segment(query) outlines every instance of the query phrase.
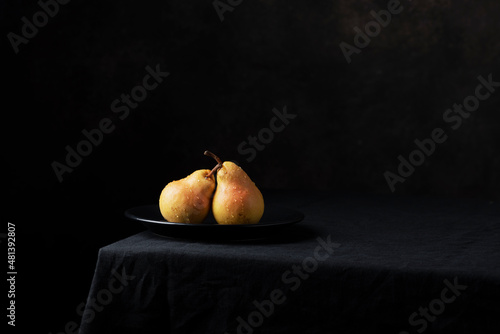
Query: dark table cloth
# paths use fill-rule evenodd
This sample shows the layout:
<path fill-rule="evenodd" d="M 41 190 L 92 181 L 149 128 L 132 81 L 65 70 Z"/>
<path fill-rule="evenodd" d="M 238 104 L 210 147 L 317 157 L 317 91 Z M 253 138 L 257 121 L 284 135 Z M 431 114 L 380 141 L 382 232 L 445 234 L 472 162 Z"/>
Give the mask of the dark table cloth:
<path fill-rule="evenodd" d="M 460 200 L 413 197 L 338 195 L 314 192 L 265 193 L 266 203 L 286 205 L 304 212 L 306 218 L 300 223 L 269 239 L 233 242 L 201 241 L 169 239 L 145 231 L 102 248 L 99 253 L 96 268 L 80 330 L 82 334 L 117 333 L 374 333 L 500 333 L 500 204 L 481 200 Z"/>

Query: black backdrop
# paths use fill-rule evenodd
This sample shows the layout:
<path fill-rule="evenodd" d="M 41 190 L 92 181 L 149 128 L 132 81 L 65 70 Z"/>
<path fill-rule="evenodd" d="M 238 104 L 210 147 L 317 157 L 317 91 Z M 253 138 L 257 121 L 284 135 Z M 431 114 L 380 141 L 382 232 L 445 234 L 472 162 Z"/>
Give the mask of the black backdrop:
<path fill-rule="evenodd" d="M 400 155 L 407 158 L 416 147 L 413 140 L 428 138 L 434 128 L 443 127 L 449 136 L 404 183 L 396 183 L 394 195 L 432 195 L 452 197 L 476 197 L 496 201 L 500 200 L 499 111 L 500 92 L 493 93 L 454 131 L 443 120 L 443 112 L 474 93 L 480 75 L 500 82 L 500 43 L 498 39 L 500 6 L 495 0 L 463 1 L 401 2 L 402 10 L 347 62 L 339 45 L 342 41 L 354 46 L 355 29 L 375 19 L 369 13 L 386 9 L 388 1 L 233 1 L 232 11 L 225 11 L 221 22 L 212 1 L 125 1 L 111 2 L 72 0 L 58 9 L 28 42 L 13 47 L 11 32 L 21 36 L 25 17 L 30 21 L 41 8 L 35 1 L 1 1 L 4 85 L 2 104 L 4 181 L 7 186 L 6 220 L 18 225 L 19 297 L 20 324 L 37 319 L 40 331 L 61 332 L 66 322 L 79 319 L 74 309 L 85 300 L 99 247 L 144 229 L 123 219 L 123 211 L 130 206 L 156 202 L 163 185 L 201 168 L 213 168 L 214 162 L 202 154 L 207 148 L 227 160 L 237 160 L 262 190 L 312 190 L 392 194 L 383 172 L 397 172 Z M 115 126 L 60 183 L 52 166 L 55 161 L 65 164 L 66 146 L 75 148 L 85 137 L 81 131 L 96 129 L 105 117 Z M 148 67 L 170 73 L 123 119 L 111 109 L 112 102 L 142 83 Z M 251 135 L 255 136 L 270 126 L 274 110 L 284 111 L 295 116 L 250 162 L 238 147 Z"/>

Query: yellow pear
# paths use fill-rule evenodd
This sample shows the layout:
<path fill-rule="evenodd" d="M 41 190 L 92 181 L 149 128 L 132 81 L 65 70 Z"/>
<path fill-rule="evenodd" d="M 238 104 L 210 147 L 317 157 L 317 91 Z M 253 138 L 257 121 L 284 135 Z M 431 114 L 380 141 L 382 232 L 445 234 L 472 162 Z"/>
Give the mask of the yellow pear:
<path fill-rule="evenodd" d="M 237 224 L 255 224 L 259 222 L 264 212 L 264 200 L 261 192 L 241 167 L 230 161 L 223 162 L 211 152 L 206 151 L 205 154 L 213 157 L 221 167 L 217 171 L 217 187 L 212 202 L 212 210 L 215 220 L 220 224 L 232 225 Z"/>
<path fill-rule="evenodd" d="M 206 217 L 210 209 L 212 196 L 215 188 L 214 168 L 212 171 L 207 169 L 197 170 L 185 178 L 168 183 L 162 191 L 159 200 L 159 205 L 161 214 L 167 221 L 172 222 L 192 224 L 200 224 Z M 218 164 L 216 167 L 220 167 Z"/>

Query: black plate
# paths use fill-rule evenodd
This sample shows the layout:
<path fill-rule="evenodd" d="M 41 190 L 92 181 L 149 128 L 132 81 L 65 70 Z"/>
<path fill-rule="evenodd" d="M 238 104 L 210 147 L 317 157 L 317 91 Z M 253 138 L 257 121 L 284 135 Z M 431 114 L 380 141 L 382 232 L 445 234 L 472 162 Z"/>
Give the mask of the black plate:
<path fill-rule="evenodd" d="M 263 216 L 258 224 L 238 225 L 218 225 L 210 212 L 208 216 L 202 224 L 188 224 L 168 222 L 162 217 L 158 205 L 146 205 L 129 209 L 125 212 L 125 216 L 130 219 L 140 222 L 152 232 L 162 236 L 193 239 L 216 239 L 227 240 L 250 239 L 261 238 L 270 236 L 283 229 L 302 220 L 305 216 L 300 212 L 282 207 L 266 206 L 265 211 Z"/>

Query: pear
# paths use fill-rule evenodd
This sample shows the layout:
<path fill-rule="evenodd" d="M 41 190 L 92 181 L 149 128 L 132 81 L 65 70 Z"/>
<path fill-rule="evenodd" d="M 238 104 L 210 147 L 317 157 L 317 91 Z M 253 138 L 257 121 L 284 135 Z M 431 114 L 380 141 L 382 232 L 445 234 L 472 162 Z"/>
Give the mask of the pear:
<path fill-rule="evenodd" d="M 161 214 L 167 221 L 172 222 L 192 224 L 200 224 L 206 217 L 210 209 L 212 197 L 215 187 L 215 182 L 214 173 L 220 166 L 218 165 L 212 170 L 205 169 L 197 170 L 183 179 L 173 181 L 167 184 L 162 191 L 159 200 L 159 205 Z"/>
<path fill-rule="evenodd" d="M 222 162 L 217 156 L 207 150 L 204 154 L 214 158 L 221 167 L 217 169 L 217 187 L 212 202 L 212 210 L 214 217 L 218 224 L 230 225 L 241 224 L 255 224 L 259 222 L 264 212 L 264 200 L 261 192 L 241 167 L 232 162 L 228 161 Z"/>

